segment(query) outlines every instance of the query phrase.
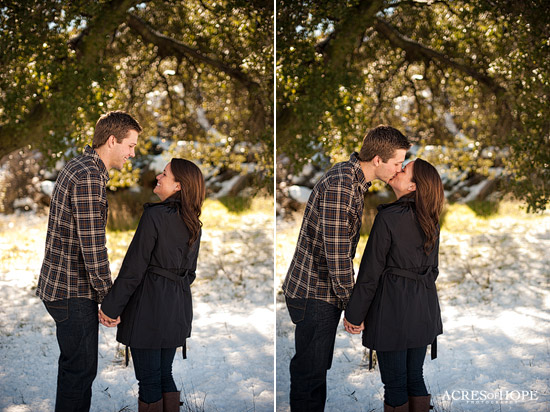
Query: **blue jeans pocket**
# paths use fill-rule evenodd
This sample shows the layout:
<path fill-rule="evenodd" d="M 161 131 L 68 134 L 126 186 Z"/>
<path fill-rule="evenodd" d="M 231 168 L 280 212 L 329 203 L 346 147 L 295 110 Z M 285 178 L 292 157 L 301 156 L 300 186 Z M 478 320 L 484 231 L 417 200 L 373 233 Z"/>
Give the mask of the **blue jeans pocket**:
<path fill-rule="evenodd" d="M 307 299 L 295 298 L 290 298 L 286 297 L 286 302 L 287 308 L 289 312 L 290 317 L 293 323 L 296 324 L 304 320 L 306 311 Z"/>
<path fill-rule="evenodd" d="M 60 323 L 67 320 L 69 318 L 68 307 L 68 299 L 63 299 L 55 301 L 48 302 L 44 301 L 44 304 L 48 312 L 52 317 L 56 323 Z"/>

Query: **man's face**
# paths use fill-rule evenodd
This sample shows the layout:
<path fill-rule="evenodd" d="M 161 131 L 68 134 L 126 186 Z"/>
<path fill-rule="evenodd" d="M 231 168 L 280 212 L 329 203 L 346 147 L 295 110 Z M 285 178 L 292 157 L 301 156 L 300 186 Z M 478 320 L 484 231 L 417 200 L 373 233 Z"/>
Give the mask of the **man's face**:
<path fill-rule="evenodd" d="M 120 144 L 115 139 L 111 154 L 111 166 L 119 170 L 123 167 L 125 162 L 131 157 L 135 157 L 135 153 L 134 149 L 137 144 L 138 132 L 134 130 L 130 130 Z"/>
<path fill-rule="evenodd" d="M 383 181 L 387 183 L 390 180 L 398 173 L 402 171 L 402 164 L 405 160 L 406 150 L 404 149 L 397 149 L 394 153 L 393 157 L 388 160 L 387 162 L 383 162 L 381 158 L 378 159 L 376 170 L 375 168 L 376 178 Z"/>

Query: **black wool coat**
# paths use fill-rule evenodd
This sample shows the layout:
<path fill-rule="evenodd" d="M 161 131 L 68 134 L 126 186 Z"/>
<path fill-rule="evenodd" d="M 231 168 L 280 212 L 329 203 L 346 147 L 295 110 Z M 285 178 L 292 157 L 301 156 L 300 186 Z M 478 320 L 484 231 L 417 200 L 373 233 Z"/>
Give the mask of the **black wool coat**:
<path fill-rule="evenodd" d="M 433 343 L 436 337 L 443 332 L 440 309 L 435 282 L 438 274 L 439 239 L 429 256 L 424 253 L 423 246 L 425 237 L 416 217 L 414 197 L 403 197 L 392 203 L 380 205 L 361 262 L 356 283 L 345 311 L 345 317 L 351 323 L 357 325 L 364 321 L 365 325 L 362 341 L 364 346 L 377 351 L 396 351 L 425 346 Z"/>
<path fill-rule="evenodd" d="M 174 198 L 169 198 L 163 202 L 146 204 L 137 229 L 112 288 L 103 301 L 101 308 L 106 315 L 114 319 L 121 315 L 121 322 L 118 327 L 116 340 L 131 347 L 152 349 L 185 347 L 185 341 L 190 335 L 193 312 L 190 286 L 194 279 L 200 242 L 200 238 L 188 247 L 189 232 L 179 213 L 180 202 Z M 187 273 L 184 277 L 173 275 Z"/>

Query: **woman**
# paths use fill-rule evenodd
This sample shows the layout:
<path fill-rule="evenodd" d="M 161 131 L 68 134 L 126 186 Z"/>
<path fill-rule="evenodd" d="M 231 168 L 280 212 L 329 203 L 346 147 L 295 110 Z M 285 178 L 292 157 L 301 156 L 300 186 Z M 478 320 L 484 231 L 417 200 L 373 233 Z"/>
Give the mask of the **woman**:
<path fill-rule="evenodd" d="M 157 182 L 154 192 L 162 202 L 144 205 L 144 211 L 119 273 L 112 288 L 103 301 L 99 315 L 102 323 L 107 326 L 115 326 L 120 315 L 120 322 L 117 333 L 117 340 L 130 347 L 139 388 L 139 411 L 179 411 L 180 397 L 172 376 L 172 364 L 177 347 L 183 346 L 184 358 L 186 339 L 191 335 L 192 307 L 190 285 L 194 279 L 200 240 L 202 223 L 199 219 L 205 195 L 204 178 L 199 168 L 190 161 L 174 158 L 156 178 Z"/>
<path fill-rule="evenodd" d="M 432 165 L 420 158 L 407 164 L 401 172 L 388 182 L 398 198 L 395 202 L 380 206 L 363 255 L 356 284 L 345 312 L 344 325 L 349 333 L 358 333 L 364 329 L 363 345 L 376 351 L 384 389 L 384 411 L 428 411 L 430 407 L 430 398 L 423 380 L 423 364 L 428 343 L 432 345 L 432 360 L 436 355 L 436 336 L 442 333 L 442 324 L 435 282 L 438 274 L 439 220 L 444 201 L 443 187 L 439 174 Z"/>

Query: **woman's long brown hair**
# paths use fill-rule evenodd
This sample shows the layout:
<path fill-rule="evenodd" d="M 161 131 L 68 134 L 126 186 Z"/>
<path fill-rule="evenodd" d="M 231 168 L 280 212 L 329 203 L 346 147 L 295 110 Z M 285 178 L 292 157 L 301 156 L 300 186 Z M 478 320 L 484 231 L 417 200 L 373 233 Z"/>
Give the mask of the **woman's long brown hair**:
<path fill-rule="evenodd" d="M 439 236 L 439 219 L 443 208 L 444 200 L 444 191 L 442 182 L 438 172 L 430 163 L 421 159 L 415 159 L 413 166 L 413 177 L 412 181 L 416 183 L 415 199 L 416 209 L 416 214 L 421 227 L 426 237 L 424 245 L 424 251 L 428 256 L 433 249 Z"/>
<path fill-rule="evenodd" d="M 179 192 L 179 196 L 181 200 L 181 205 L 180 214 L 190 233 L 189 247 L 198 239 L 202 223 L 199 218 L 201 214 L 202 207 L 205 197 L 205 184 L 203 175 L 199 168 L 193 163 L 187 160 L 174 157 L 171 161 L 171 169 L 176 181 L 180 183 L 181 188 Z"/>

